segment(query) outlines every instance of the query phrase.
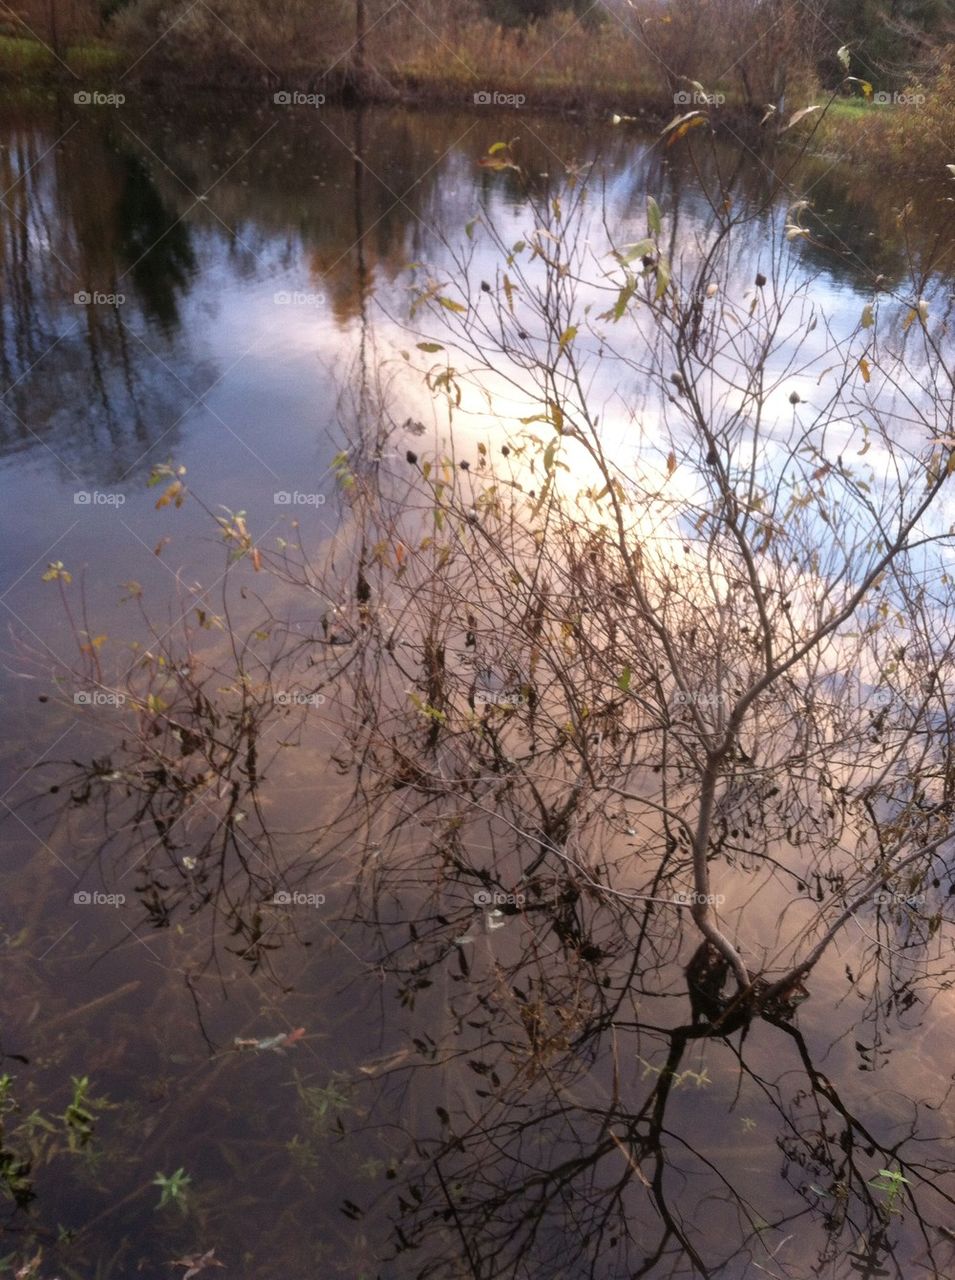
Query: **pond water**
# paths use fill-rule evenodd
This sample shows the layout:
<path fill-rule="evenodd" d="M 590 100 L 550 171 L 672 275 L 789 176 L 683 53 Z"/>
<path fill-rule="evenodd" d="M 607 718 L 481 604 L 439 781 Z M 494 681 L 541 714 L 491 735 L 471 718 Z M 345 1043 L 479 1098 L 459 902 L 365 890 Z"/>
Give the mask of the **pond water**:
<path fill-rule="evenodd" d="M 426 263 L 454 284 L 457 254 L 495 280 L 500 256 L 465 227 L 487 205 L 506 242 L 528 233 L 528 199 L 509 175 L 478 166 L 492 143 L 512 139 L 539 196 L 551 191 L 565 162 L 596 166 L 583 233 L 596 257 L 646 234 L 646 195 L 662 205 L 675 245 L 692 246 L 712 214 L 691 158 L 634 125 L 457 111 L 294 109 L 210 100 L 185 109 L 154 101 L 93 109 L 62 102 L 12 104 L 0 136 L 0 597 L 4 610 L 2 801 L 3 1062 L 19 1112 L 6 1112 L 4 1149 L 29 1162 L 34 1198 L 3 1206 L 1 1255 L 7 1274 L 43 1252 L 32 1277 L 180 1276 L 210 1249 L 228 1277 L 421 1277 L 817 1277 L 955 1276 L 952 993 L 945 963 L 919 998 L 895 979 L 880 996 L 855 979 L 856 935 L 818 971 L 793 1028 L 754 1022 L 744 1041 L 668 1037 L 690 1018 L 682 970 L 695 944 L 689 936 L 631 939 L 587 892 L 555 906 L 555 931 L 536 934 L 505 894 L 461 870 L 452 831 L 396 780 L 389 799 L 362 789 L 350 740 L 315 693 L 253 732 L 226 631 L 199 621 L 227 768 L 176 784 L 98 687 L 67 686 L 60 677 L 79 663 L 119 681 L 201 615 L 259 629 L 263 613 L 286 620 L 286 644 L 312 636 L 329 602 L 250 574 L 230 602 L 222 595 L 228 560 L 213 517 L 240 518 L 262 546 L 297 541 L 316 552 L 341 533 L 341 453 L 357 449 L 351 407 L 378 378 L 397 424 L 380 465 L 399 475 L 407 449 L 472 448 L 494 425 L 479 405 L 455 443 L 406 352 L 445 336 L 410 308 Z M 813 241 L 791 245 L 786 265 L 837 329 L 853 327 L 880 280 L 887 297 L 932 257 L 921 293 L 947 315 L 953 227 L 947 191 L 901 192 L 815 159 L 788 173 L 789 192 L 813 199 Z M 793 161 L 728 139 L 705 162 L 732 176 L 734 199 L 761 213 L 739 235 L 725 289 L 743 296 L 769 261 L 769 231 L 787 216 L 771 178 Z M 751 866 L 738 865 L 727 885 L 728 911 L 753 949 L 774 930 L 779 899 L 752 896 Z M 646 387 L 619 385 L 596 370 L 593 387 L 612 436 L 651 401 Z M 491 851 L 512 879 L 524 856 L 493 813 L 467 852 Z M 153 467 L 182 466 L 195 500 L 158 506 Z M 904 1213 L 874 1181 L 884 1166 L 907 1171 Z M 73 1078 L 88 1077 L 87 1102 L 69 1113 Z M 916 212 L 903 230 L 898 207 L 910 197 Z"/>

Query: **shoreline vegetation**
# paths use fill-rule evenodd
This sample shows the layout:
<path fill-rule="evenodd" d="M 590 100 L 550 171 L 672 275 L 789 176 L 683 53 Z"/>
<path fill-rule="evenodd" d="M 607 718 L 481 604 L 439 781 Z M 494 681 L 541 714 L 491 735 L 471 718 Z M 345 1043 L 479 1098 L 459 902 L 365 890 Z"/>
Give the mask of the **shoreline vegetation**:
<path fill-rule="evenodd" d="M 427 0 L 427 14 L 376 17 L 358 0 L 358 29 L 353 4 L 331 0 L 318 33 L 312 16 L 302 25 L 304 0 L 287 0 L 280 15 L 253 19 L 247 0 L 228 0 L 230 26 L 205 6 L 176 15 L 152 0 L 132 0 L 102 20 L 43 37 L 37 26 L 0 24 L 0 82 L 7 96 L 43 90 L 151 91 L 246 92 L 250 90 L 322 96 L 325 102 L 399 103 L 405 106 L 490 107 L 512 112 L 518 123 L 522 112 L 586 115 L 662 128 L 684 116 L 690 123 L 666 136 L 672 142 L 698 124 L 742 135 L 747 143 L 766 135 L 807 147 L 808 153 L 905 176 L 943 180 L 955 154 L 951 122 L 955 115 L 955 44 L 938 43 L 922 53 L 919 67 L 871 68 L 862 53 L 845 44 L 836 52 L 831 30 L 797 48 L 778 14 L 771 29 L 722 36 L 727 48 L 696 56 L 718 38 L 715 31 L 685 30 L 688 9 L 642 23 L 633 39 L 606 13 L 596 20 L 568 9 L 517 26 L 474 16 L 466 2 L 452 10 Z M 699 64 L 730 69 L 709 79 Z M 746 35 L 755 50 L 732 57 Z"/>

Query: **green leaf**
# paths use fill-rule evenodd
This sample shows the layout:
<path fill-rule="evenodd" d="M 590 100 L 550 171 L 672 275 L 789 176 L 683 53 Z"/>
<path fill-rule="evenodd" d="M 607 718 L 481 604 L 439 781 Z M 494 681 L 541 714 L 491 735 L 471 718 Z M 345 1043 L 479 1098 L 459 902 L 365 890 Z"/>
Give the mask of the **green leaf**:
<path fill-rule="evenodd" d="M 417 343 L 417 348 L 422 351 L 429 353 L 436 353 L 444 350 L 444 348 L 441 344 L 426 342 Z"/>
<path fill-rule="evenodd" d="M 626 245 L 616 256 L 619 262 L 624 265 L 628 265 L 652 252 L 655 246 L 652 239 L 647 238 L 630 245 Z"/>
<path fill-rule="evenodd" d="M 631 684 L 631 670 L 629 666 L 625 666 L 617 682 L 618 686 L 622 692 L 628 692 Z"/>
<path fill-rule="evenodd" d="M 670 273 L 667 261 L 662 256 L 657 263 L 657 285 L 655 295 L 657 301 L 665 294 L 670 282 Z"/>
<path fill-rule="evenodd" d="M 647 196 L 647 210 L 648 228 L 651 234 L 655 236 L 659 236 L 662 229 L 662 217 L 660 208 L 653 196 Z"/>
<path fill-rule="evenodd" d="M 467 308 L 460 303 L 440 295 L 437 300 L 441 306 L 455 313 L 465 313 Z"/>

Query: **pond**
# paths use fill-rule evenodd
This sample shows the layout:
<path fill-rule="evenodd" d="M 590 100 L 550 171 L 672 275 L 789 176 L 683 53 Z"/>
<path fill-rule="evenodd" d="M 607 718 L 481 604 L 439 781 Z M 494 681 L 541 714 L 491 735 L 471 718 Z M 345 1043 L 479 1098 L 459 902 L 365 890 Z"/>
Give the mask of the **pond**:
<path fill-rule="evenodd" d="M 265 101 L 136 102 L 90 108 L 65 100 L 11 103 L 0 132 L 0 596 L 4 609 L 2 805 L 3 1107 L 1 1274 L 74 1278 L 191 1275 L 380 1278 L 830 1277 L 955 1275 L 951 922 L 938 917 L 927 956 L 872 963 L 855 924 L 812 975 L 810 1000 L 775 1020 L 756 1019 L 735 1036 L 696 1037 L 684 971 L 699 938 L 650 910 L 618 909 L 559 822 L 528 837 L 505 802 L 473 806 L 466 821 L 386 734 L 370 742 L 354 729 L 366 697 L 394 714 L 409 680 L 395 651 L 356 671 L 353 642 L 361 620 L 310 566 L 337 555 L 364 605 L 372 563 L 348 497 L 356 475 L 379 477 L 390 503 L 407 506 L 423 458 L 444 452 L 475 466 L 505 439 L 500 421 L 534 417 L 534 396 L 501 363 L 487 373 L 488 401 L 468 386 L 454 424 L 422 376 L 454 337 L 460 303 L 440 322 L 415 301 L 434 278 L 451 300 L 467 273 L 499 289 L 501 246 L 524 240 L 570 164 L 589 178 L 576 234 L 596 263 L 647 235 L 647 196 L 662 207 L 673 261 L 694 262 L 713 222 L 712 184 L 718 177 L 752 216 L 737 236 L 721 291 L 747 308 L 760 272 L 801 288 L 839 342 L 881 290 L 889 312 L 912 275 L 936 317 L 950 315 L 953 227 L 947 190 L 897 191 L 818 160 L 724 136 L 711 152 L 671 146 L 638 124 L 479 111 L 279 107 Z M 755 858 L 768 810 L 743 798 L 728 823 L 745 831 L 723 881 L 725 909 L 750 956 L 770 951 L 787 891 Z M 586 384 L 608 446 L 623 460 L 636 420 L 658 422 L 657 391 L 604 362 L 601 342 L 580 334 L 593 363 Z M 612 822 L 603 833 L 618 887 L 637 888 L 638 832 Z M 284 689 L 273 674 L 290 661 L 315 662 L 315 682 Z M 806 236 L 778 239 L 797 197 L 811 199 Z M 786 389 L 811 402 L 818 370 L 794 365 Z M 529 189 L 487 155 L 502 140 L 528 176 Z M 817 867 L 801 887 L 819 903 L 834 889 Z M 401 572 L 407 551 L 389 524 L 380 538 Z M 390 428 L 374 437 L 363 429 L 372 400 Z M 286 572 L 250 563 L 251 536 Z M 558 851 L 574 874 L 560 882 L 544 855 Z M 937 892 L 954 892 L 943 866 Z"/>

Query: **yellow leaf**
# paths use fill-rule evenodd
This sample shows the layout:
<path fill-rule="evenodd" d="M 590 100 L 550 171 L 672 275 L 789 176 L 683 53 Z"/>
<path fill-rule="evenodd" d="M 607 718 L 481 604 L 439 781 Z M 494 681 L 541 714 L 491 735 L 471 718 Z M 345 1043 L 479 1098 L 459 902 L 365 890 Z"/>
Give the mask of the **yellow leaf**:
<path fill-rule="evenodd" d="M 160 509 L 165 507 L 174 502 L 177 507 L 181 507 L 182 501 L 183 486 L 181 482 L 176 480 L 169 485 L 160 497 L 155 504 L 156 509 Z"/>
<path fill-rule="evenodd" d="M 559 340 L 559 352 L 563 352 L 564 348 L 571 343 L 576 336 L 578 331 L 577 326 L 571 325 L 564 331 Z"/>
<path fill-rule="evenodd" d="M 871 379 L 871 372 L 870 365 L 864 357 L 859 360 L 859 366 L 864 382 L 869 383 Z"/>
<path fill-rule="evenodd" d="M 65 568 L 62 561 L 50 562 L 47 569 L 42 576 L 42 581 L 53 581 L 60 580 L 67 584 L 71 583 L 73 577 Z"/>

